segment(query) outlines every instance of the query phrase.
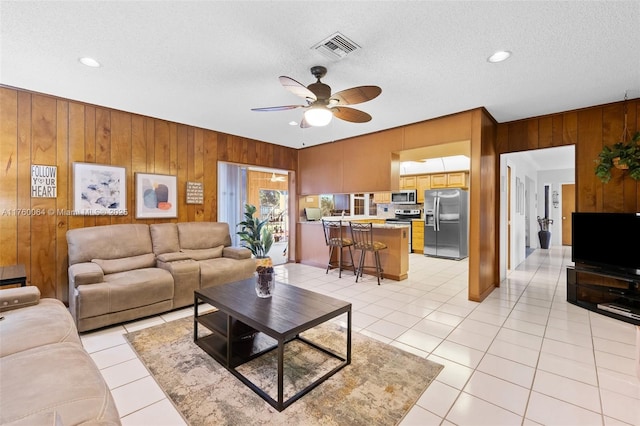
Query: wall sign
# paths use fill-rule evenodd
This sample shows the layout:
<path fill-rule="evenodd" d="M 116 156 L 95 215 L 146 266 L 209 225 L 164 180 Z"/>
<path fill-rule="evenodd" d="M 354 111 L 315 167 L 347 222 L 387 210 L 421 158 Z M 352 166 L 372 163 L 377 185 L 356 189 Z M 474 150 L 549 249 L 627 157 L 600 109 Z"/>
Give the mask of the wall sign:
<path fill-rule="evenodd" d="M 36 198 L 57 198 L 57 166 L 37 165 L 31 165 L 31 197 Z"/>
<path fill-rule="evenodd" d="M 203 204 L 203 183 L 199 182 L 186 182 L 186 204 Z"/>

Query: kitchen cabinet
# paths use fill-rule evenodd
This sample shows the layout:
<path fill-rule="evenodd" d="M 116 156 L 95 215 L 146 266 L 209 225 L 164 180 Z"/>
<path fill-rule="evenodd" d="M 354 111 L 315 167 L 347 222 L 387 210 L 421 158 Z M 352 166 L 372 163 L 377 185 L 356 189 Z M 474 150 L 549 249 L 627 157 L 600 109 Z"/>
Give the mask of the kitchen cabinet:
<path fill-rule="evenodd" d="M 421 175 L 417 177 L 417 201 L 419 204 L 424 203 L 424 194 L 425 190 L 431 189 L 431 175 Z"/>
<path fill-rule="evenodd" d="M 412 253 L 423 253 L 424 249 L 424 221 L 420 219 L 412 220 Z"/>
<path fill-rule="evenodd" d="M 400 179 L 400 189 L 417 189 L 416 176 L 401 176 Z"/>
<path fill-rule="evenodd" d="M 430 185 L 430 189 L 453 188 L 462 188 L 466 189 L 468 186 L 468 173 L 464 171 L 459 172 L 441 173 L 430 175 L 431 179 Z"/>
<path fill-rule="evenodd" d="M 467 179 L 468 174 L 465 172 L 457 172 L 453 173 L 447 173 L 447 187 L 452 188 L 468 188 Z"/>
<path fill-rule="evenodd" d="M 434 189 L 447 188 L 447 174 L 445 173 L 441 173 L 437 174 L 432 174 L 431 177 L 431 189 Z"/>
<path fill-rule="evenodd" d="M 389 204 L 391 201 L 391 193 L 389 192 L 382 192 L 380 193 L 375 193 L 373 199 L 374 203 L 379 204 Z"/>

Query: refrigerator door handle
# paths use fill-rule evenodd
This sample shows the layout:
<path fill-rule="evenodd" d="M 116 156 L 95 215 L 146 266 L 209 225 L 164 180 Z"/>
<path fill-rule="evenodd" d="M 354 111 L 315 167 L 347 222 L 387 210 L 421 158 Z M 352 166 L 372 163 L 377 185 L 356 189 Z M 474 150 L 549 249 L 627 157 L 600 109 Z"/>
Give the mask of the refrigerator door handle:
<path fill-rule="evenodd" d="M 440 218 L 439 209 L 440 203 L 439 196 L 434 197 L 434 229 L 437 231 L 441 230 L 440 229 L 440 222 L 439 224 Z"/>

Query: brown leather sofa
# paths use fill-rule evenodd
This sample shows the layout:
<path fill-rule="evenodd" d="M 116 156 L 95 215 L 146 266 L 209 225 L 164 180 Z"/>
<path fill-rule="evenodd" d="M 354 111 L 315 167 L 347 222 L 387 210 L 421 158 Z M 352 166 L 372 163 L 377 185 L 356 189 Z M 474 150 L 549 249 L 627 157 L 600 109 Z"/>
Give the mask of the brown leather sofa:
<path fill-rule="evenodd" d="M 63 303 L 56 299 L 40 299 L 40 292 L 36 286 L 0 290 L 0 389 L 0 424 L 16 426 L 51 425 L 121 425 L 119 415 L 110 391 L 99 370 L 87 352 L 83 349 L 74 321 Z"/>
<path fill-rule="evenodd" d="M 244 279 L 254 275 L 256 265 L 248 248 L 232 247 L 228 224 L 223 222 L 185 222 L 181 223 L 145 224 L 120 224 L 73 229 L 67 232 L 69 264 L 69 308 L 79 331 L 85 331 L 161 313 L 192 304 L 194 290 Z"/>

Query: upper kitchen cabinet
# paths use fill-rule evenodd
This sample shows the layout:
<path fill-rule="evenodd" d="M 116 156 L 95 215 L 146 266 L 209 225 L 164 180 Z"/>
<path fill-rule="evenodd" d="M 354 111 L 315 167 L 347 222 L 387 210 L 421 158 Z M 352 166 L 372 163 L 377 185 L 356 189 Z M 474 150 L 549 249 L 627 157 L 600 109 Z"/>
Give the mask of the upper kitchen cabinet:
<path fill-rule="evenodd" d="M 367 193 L 397 189 L 397 184 L 399 177 L 399 163 L 396 152 L 401 148 L 403 131 L 400 127 L 332 143 L 322 144 L 299 150 L 298 162 L 299 172 L 299 191 L 300 195 L 323 193 Z"/>
<path fill-rule="evenodd" d="M 425 190 L 431 189 L 431 175 L 422 175 L 416 177 L 417 193 L 417 200 L 419 204 L 424 203 L 424 194 Z"/>
<path fill-rule="evenodd" d="M 398 167 L 392 167 L 393 157 L 392 152 L 401 149 L 403 130 L 397 128 L 359 137 L 355 137 L 344 141 L 343 192 L 348 193 L 388 191 L 394 189 L 391 182 L 398 182 L 399 172 Z"/>
<path fill-rule="evenodd" d="M 303 195 L 329 193 L 343 193 L 343 164 L 345 160 L 343 150 L 344 142 L 332 142 L 298 150 L 298 176 L 299 194 Z"/>

